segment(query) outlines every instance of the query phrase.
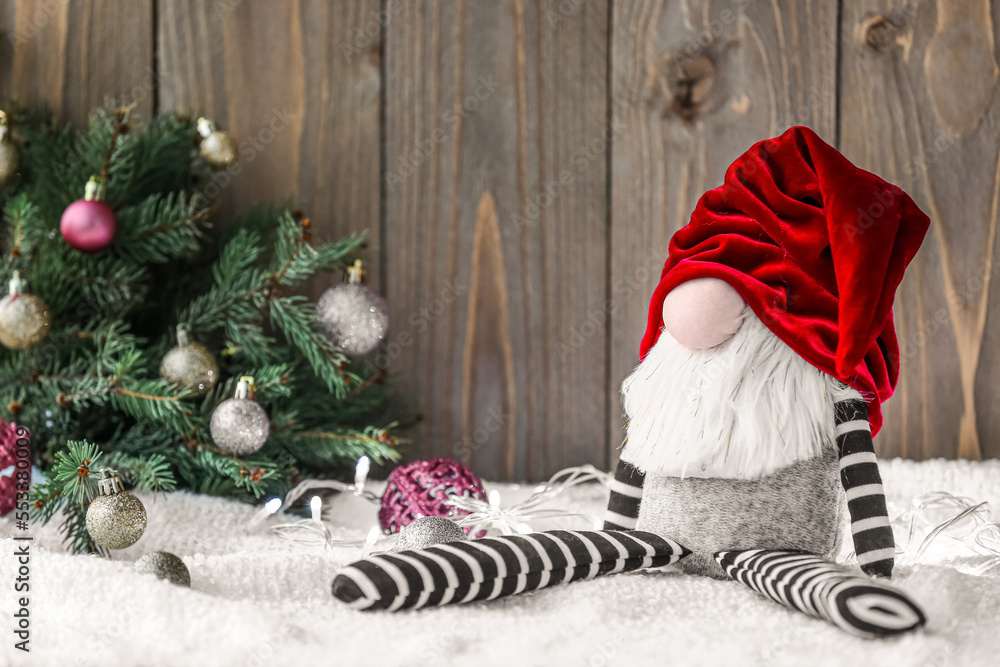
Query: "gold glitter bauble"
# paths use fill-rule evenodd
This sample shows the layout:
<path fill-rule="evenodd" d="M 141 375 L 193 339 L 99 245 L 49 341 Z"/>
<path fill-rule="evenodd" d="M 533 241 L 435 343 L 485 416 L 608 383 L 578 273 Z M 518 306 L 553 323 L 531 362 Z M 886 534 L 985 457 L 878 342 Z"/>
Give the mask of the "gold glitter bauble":
<path fill-rule="evenodd" d="M 101 495 L 94 499 L 87 510 L 86 519 L 88 532 L 96 543 L 109 549 L 123 549 L 136 543 L 141 537 L 146 526 L 146 511 L 141 501 L 130 493 L 123 491 L 112 495 Z"/>
<path fill-rule="evenodd" d="M 19 293 L 9 295 L 0 300 L 0 343 L 9 349 L 24 350 L 33 347 L 47 336 L 51 323 L 51 318 L 48 307 L 42 299 L 32 294 Z"/>
<path fill-rule="evenodd" d="M 198 395 L 204 395 L 209 392 L 216 383 L 219 376 L 219 370 L 216 360 L 208 350 L 201 344 L 193 342 L 179 345 L 169 350 L 162 360 L 160 368 L 160 374 L 163 379 L 183 389 L 192 391 Z"/>
<path fill-rule="evenodd" d="M 0 140 L 0 184 L 4 184 L 11 180 L 16 174 L 19 166 L 19 156 L 16 144 L 6 139 Z"/>
<path fill-rule="evenodd" d="M 190 587 L 191 583 L 189 571 L 181 559 L 173 554 L 166 552 L 152 552 L 139 559 L 133 566 L 134 571 L 141 574 L 153 574 L 161 579 L 165 579 L 177 585 Z"/>
<path fill-rule="evenodd" d="M 236 162 L 238 155 L 238 149 L 235 140 L 226 132 L 215 130 L 201 140 L 200 151 L 203 158 L 211 167 L 218 170 L 226 168 Z"/>
<path fill-rule="evenodd" d="M 393 548 L 395 552 L 418 549 L 422 549 L 440 544 L 468 539 L 465 531 L 454 521 L 446 517 L 432 516 L 419 518 L 402 528 L 396 543 Z"/>

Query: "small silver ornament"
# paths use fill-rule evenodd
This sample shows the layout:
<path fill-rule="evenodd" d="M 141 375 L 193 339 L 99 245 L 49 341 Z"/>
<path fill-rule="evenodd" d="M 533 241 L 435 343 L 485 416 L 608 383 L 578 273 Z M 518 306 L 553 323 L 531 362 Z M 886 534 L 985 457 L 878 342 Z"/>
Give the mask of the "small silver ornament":
<path fill-rule="evenodd" d="M 364 271 L 361 260 L 357 260 L 353 266 L 348 269 L 346 281 L 325 291 L 317 303 L 317 314 L 324 325 L 327 336 L 350 357 L 360 357 L 374 350 L 385 337 L 389 324 L 388 309 L 384 300 L 364 283 Z"/>
<path fill-rule="evenodd" d="M 453 520 L 446 517 L 430 516 L 419 518 L 402 528 L 398 538 L 392 550 L 396 552 L 417 549 L 421 549 L 449 542 L 465 540 L 468 538 L 464 530 L 460 527 Z"/>
<path fill-rule="evenodd" d="M 9 131 L 6 114 L 0 109 L 0 185 L 7 183 L 16 175 L 20 162 L 17 146 L 9 139 Z"/>
<path fill-rule="evenodd" d="M 145 508 L 140 500 L 125 490 L 120 478 L 113 469 L 101 469 L 102 477 L 99 481 L 99 494 L 91 503 L 87 510 L 86 517 L 87 530 L 91 538 L 99 545 L 109 549 L 123 549 L 136 543 L 141 537 L 145 529 L 147 518 Z"/>
<path fill-rule="evenodd" d="M 211 417 L 210 430 L 213 440 L 221 449 L 234 454 L 243 455 L 255 452 L 263 446 L 269 436 L 269 419 L 264 409 L 253 400 L 251 390 L 253 383 L 253 377 L 243 377 L 238 383 L 234 398 L 228 399 L 217 406 Z"/>
<path fill-rule="evenodd" d="M 197 123 L 197 129 L 202 138 L 200 145 L 200 152 L 203 158 L 213 169 L 221 170 L 235 163 L 238 157 L 238 150 L 236 142 L 228 133 L 218 130 L 213 122 L 205 118 L 200 118 Z"/>
<path fill-rule="evenodd" d="M 167 352 L 161 363 L 160 374 L 164 380 L 183 389 L 191 391 L 200 396 L 207 394 L 217 382 L 219 375 L 218 365 L 215 359 L 205 346 L 189 340 L 187 332 L 182 329 L 178 331 L 178 345 Z"/>
<path fill-rule="evenodd" d="M 32 348 L 47 336 L 51 323 L 51 316 L 47 305 L 40 297 L 23 292 L 24 285 L 16 270 L 10 283 L 9 295 L 0 300 L 0 343 L 11 350 L 24 350 Z"/>
<path fill-rule="evenodd" d="M 133 566 L 134 571 L 141 574 L 152 574 L 161 579 L 165 579 L 176 585 L 190 587 L 191 583 L 189 571 L 181 559 L 174 554 L 159 551 L 149 553 L 140 558 Z"/>

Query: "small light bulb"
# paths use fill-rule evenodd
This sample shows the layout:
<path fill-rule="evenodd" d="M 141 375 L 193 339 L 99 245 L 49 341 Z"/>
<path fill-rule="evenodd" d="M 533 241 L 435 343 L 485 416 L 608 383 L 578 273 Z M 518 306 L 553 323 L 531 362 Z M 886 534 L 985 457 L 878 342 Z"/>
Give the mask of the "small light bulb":
<path fill-rule="evenodd" d="M 279 511 L 282 505 L 282 499 L 277 497 L 270 500 L 265 504 L 265 508 L 269 514 L 274 514 Z"/>
<path fill-rule="evenodd" d="M 322 501 L 318 495 L 312 497 L 310 500 L 310 508 L 312 519 L 315 522 L 319 523 L 321 521 Z"/>

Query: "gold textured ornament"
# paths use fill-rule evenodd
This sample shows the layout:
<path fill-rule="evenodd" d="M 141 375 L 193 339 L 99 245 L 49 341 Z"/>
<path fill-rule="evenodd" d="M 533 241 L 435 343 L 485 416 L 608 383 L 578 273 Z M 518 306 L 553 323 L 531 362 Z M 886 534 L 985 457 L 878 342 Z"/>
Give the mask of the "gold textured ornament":
<path fill-rule="evenodd" d="M 136 543 L 141 537 L 145 529 L 147 518 L 145 508 L 140 500 L 125 490 L 120 478 L 114 470 L 105 468 L 101 470 L 102 477 L 99 481 L 100 494 L 91 503 L 87 510 L 86 517 L 87 530 L 90 536 L 98 545 L 110 549 L 123 549 Z"/>
<path fill-rule="evenodd" d="M 140 558 L 133 566 L 134 571 L 141 574 L 152 574 L 161 579 L 165 579 L 176 585 L 190 587 L 191 583 L 190 574 L 187 568 L 181 559 L 175 555 L 168 552 L 157 551 L 149 553 Z"/>
<path fill-rule="evenodd" d="M 221 170 L 235 163 L 238 157 L 238 150 L 236 142 L 228 133 L 217 129 L 213 122 L 205 118 L 200 118 L 197 123 L 197 128 L 201 138 L 200 151 L 203 158 L 213 169 Z"/>
<path fill-rule="evenodd" d="M 23 292 L 24 284 L 16 270 L 10 283 L 9 294 L 0 301 L 0 343 L 11 350 L 24 350 L 32 348 L 46 337 L 51 325 L 51 316 L 47 305 L 40 297 Z"/>
<path fill-rule="evenodd" d="M 18 150 L 15 144 L 10 140 L 8 123 L 6 114 L 0 109 L 0 185 L 6 184 L 16 175 L 20 163 Z"/>
<path fill-rule="evenodd" d="M 177 335 L 178 345 L 167 352 L 161 362 L 160 375 L 166 381 L 182 389 L 190 391 L 200 396 L 207 394 L 218 381 L 219 369 L 214 357 L 204 346 L 196 342 L 191 342 L 186 331 L 180 328 Z"/>

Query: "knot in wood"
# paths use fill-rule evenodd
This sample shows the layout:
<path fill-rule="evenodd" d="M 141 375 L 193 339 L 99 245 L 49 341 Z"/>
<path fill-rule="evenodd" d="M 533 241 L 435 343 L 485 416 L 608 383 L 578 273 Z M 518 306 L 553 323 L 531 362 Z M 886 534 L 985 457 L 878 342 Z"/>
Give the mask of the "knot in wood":
<path fill-rule="evenodd" d="M 868 21 L 863 33 L 866 44 L 873 50 L 880 53 L 884 53 L 889 51 L 897 44 L 900 31 L 900 27 L 883 16 L 876 16 Z"/>
<path fill-rule="evenodd" d="M 672 60 L 667 72 L 667 87 L 669 91 L 671 109 L 684 119 L 692 119 L 699 111 L 704 111 L 715 82 L 716 67 L 712 60 L 702 55 L 691 58 L 683 58 Z"/>

